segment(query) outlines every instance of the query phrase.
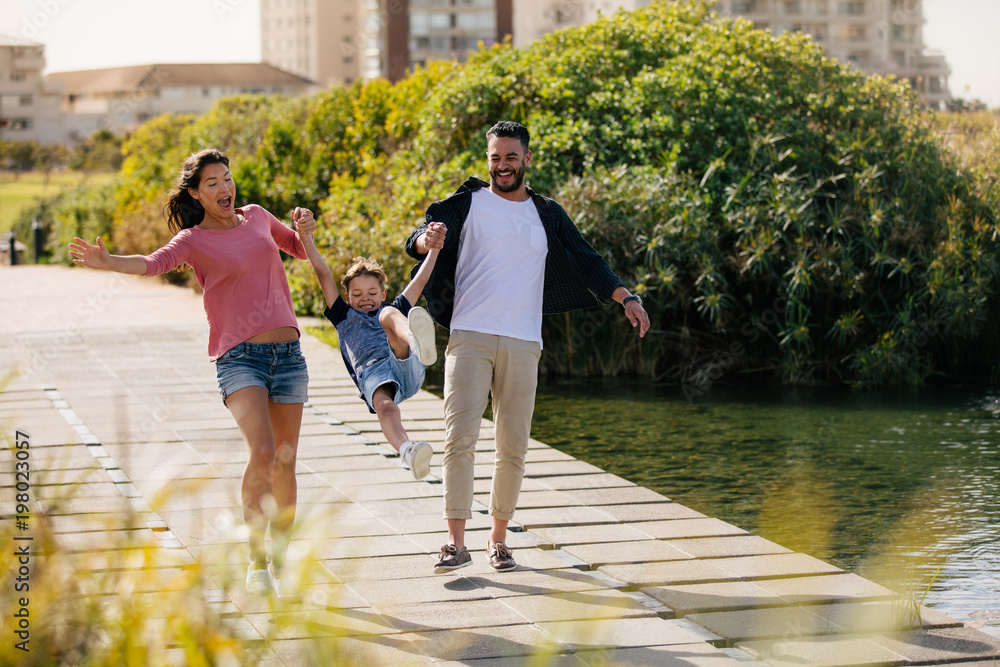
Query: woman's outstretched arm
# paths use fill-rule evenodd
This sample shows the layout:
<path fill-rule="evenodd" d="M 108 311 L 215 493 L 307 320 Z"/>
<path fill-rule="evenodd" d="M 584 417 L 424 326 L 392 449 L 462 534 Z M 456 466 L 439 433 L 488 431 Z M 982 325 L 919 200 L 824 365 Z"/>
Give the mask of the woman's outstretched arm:
<path fill-rule="evenodd" d="M 97 245 L 92 245 L 77 236 L 75 242 L 69 244 L 70 249 L 69 254 L 74 257 L 74 263 L 96 269 L 135 275 L 144 275 L 148 268 L 145 260 L 141 255 L 132 255 L 126 256 L 110 254 L 100 237 L 97 237 Z"/>

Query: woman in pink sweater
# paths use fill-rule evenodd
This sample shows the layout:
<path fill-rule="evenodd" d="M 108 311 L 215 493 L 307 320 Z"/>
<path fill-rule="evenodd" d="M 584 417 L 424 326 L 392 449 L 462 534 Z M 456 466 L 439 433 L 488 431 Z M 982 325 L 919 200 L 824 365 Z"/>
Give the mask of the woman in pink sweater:
<path fill-rule="evenodd" d="M 220 394 L 235 418 L 247 446 L 249 459 L 242 478 L 241 493 L 245 520 L 250 530 L 250 561 L 246 581 L 247 589 L 256 594 L 280 593 L 278 583 L 296 507 L 295 463 L 304 402 L 307 398 L 308 375 L 298 342 L 299 332 L 279 248 L 302 260 L 307 256 L 297 234 L 260 206 L 235 207 L 236 189 L 226 156 L 216 149 L 206 149 L 186 158 L 164 211 L 174 239 L 151 255 L 111 255 L 99 236 L 94 246 L 79 238 L 69 245 L 76 264 L 123 273 L 150 276 L 170 271 L 184 263 L 191 267 L 202 290 L 209 327 L 209 356 L 216 365 Z M 293 221 L 306 234 L 315 225 L 311 211 L 296 208 Z M 273 560 L 268 568 L 265 534 L 270 523 Z"/>

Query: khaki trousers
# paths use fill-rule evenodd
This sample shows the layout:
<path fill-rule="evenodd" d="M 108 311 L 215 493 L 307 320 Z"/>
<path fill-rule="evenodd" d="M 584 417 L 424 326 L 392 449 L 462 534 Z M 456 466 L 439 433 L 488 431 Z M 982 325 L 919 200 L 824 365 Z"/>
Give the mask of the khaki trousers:
<path fill-rule="evenodd" d="M 538 343 L 501 336 L 467 331 L 453 331 L 450 337 L 445 360 L 445 451 L 443 464 L 445 519 L 470 519 L 473 499 L 474 459 L 482 419 L 491 393 L 496 437 L 496 453 L 491 490 L 490 515 L 497 519 L 510 520 L 513 516 L 522 483 L 537 382 L 537 369 L 541 351 Z"/>

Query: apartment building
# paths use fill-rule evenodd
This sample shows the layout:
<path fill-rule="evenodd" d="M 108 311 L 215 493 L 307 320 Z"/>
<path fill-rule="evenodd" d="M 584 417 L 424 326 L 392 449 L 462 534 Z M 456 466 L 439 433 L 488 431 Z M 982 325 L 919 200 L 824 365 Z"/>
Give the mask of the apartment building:
<path fill-rule="evenodd" d="M 383 77 L 396 82 L 415 66 L 430 60 L 462 60 L 482 42 L 488 45 L 511 35 L 514 46 L 524 46 L 555 30 L 584 24 L 620 9 L 632 10 L 647 5 L 649 0 L 261 0 L 263 60 L 326 85 Z M 717 0 L 716 11 L 725 16 L 743 16 L 773 33 L 800 32 L 811 35 L 832 57 L 866 72 L 895 76 L 908 80 L 926 105 L 937 109 L 951 99 L 947 83 L 951 72 L 943 54 L 927 53 L 923 43 L 922 0 Z"/>
<path fill-rule="evenodd" d="M 67 140 L 67 132 L 63 125 L 61 110 L 63 91 L 61 84 L 44 78 L 42 72 L 45 66 L 44 45 L 9 36 L 0 35 L 0 141 L 33 141 L 43 144 L 62 143 Z"/>
<path fill-rule="evenodd" d="M 924 21 L 921 0 L 719 0 L 715 8 L 722 15 L 747 17 L 756 27 L 776 33 L 797 32 L 808 34 L 825 49 L 828 55 L 865 72 L 894 76 L 908 81 L 927 107 L 940 108 L 951 99 L 948 87 L 948 78 L 951 72 L 943 54 L 926 52 L 922 32 Z"/>
<path fill-rule="evenodd" d="M 100 128 L 121 134 L 129 132 L 153 117 L 165 113 L 190 114 L 198 115 L 207 112 L 219 98 L 240 94 L 277 94 L 291 96 L 307 94 L 316 87 L 312 81 L 263 63 L 197 63 L 193 64 L 157 64 L 50 73 L 47 80 L 60 86 L 64 94 L 60 96 L 64 118 L 70 139 L 84 139 Z"/>
<path fill-rule="evenodd" d="M 349 85 L 361 77 L 368 41 L 364 0 L 260 0 L 262 61 L 315 82 L 324 87 L 337 84 Z"/>
<path fill-rule="evenodd" d="M 349 84 L 358 79 L 386 78 L 392 81 L 400 80 L 415 66 L 431 60 L 464 60 L 480 43 L 491 44 L 512 33 L 512 0 L 261 0 L 262 60 L 315 81 L 322 85 Z"/>

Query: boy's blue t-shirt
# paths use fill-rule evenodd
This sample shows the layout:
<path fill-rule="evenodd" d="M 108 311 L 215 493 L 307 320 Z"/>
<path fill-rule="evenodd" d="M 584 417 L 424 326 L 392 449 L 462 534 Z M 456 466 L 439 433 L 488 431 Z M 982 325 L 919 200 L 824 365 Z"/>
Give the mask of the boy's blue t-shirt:
<path fill-rule="evenodd" d="M 363 369 L 387 357 L 392 353 L 386 334 L 379 321 L 379 314 L 384 307 L 395 307 L 406 316 L 412 306 L 402 293 L 394 301 L 368 313 L 363 312 L 353 308 L 339 295 L 334 303 L 323 314 L 335 327 L 338 334 L 339 345 L 346 367 L 357 387 L 362 389 L 358 378 Z"/>

